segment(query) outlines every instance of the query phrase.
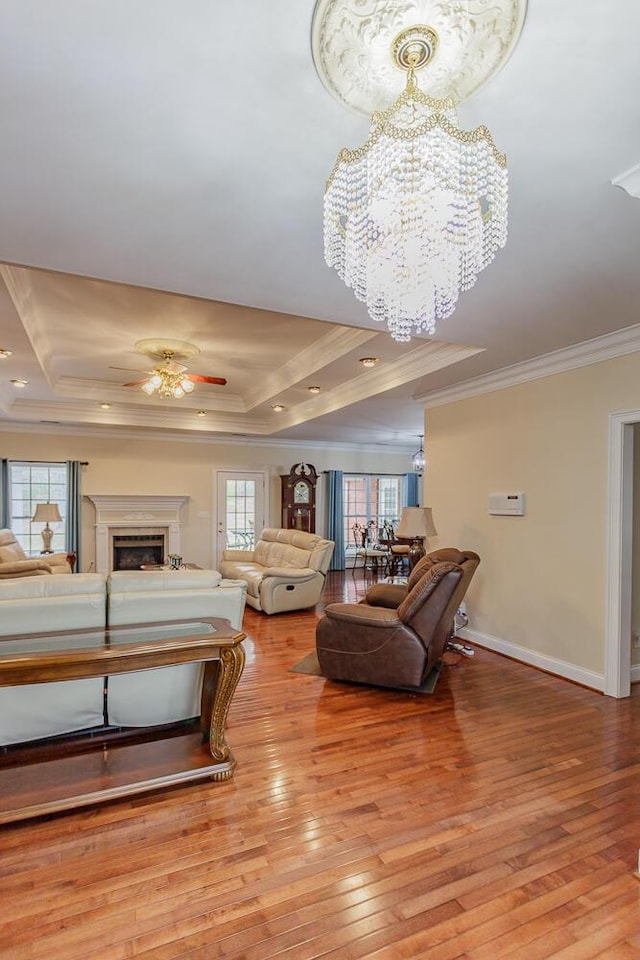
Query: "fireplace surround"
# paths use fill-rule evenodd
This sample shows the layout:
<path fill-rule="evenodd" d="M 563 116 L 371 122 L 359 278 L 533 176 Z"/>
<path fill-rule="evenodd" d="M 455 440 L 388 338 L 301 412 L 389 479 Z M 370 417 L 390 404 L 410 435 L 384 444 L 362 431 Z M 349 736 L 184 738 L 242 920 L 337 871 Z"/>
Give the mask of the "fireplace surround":
<path fill-rule="evenodd" d="M 162 562 L 168 554 L 181 554 L 181 534 L 180 509 L 189 500 L 189 496 L 135 495 L 93 495 L 86 495 L 96 508 L 95 566 L 96 572 L 107 574 L 116 569 L 135 569 L 142 562 L 150 562 L 145 559 L 135 562 L 142 552 L 153 558 L 151 562 Z M 118 558 L 128 556 L 127 561 Z M 128 563 L 123 568 L 122 562 Z M 128 549 L 129 553 L 122 553 Z"/>

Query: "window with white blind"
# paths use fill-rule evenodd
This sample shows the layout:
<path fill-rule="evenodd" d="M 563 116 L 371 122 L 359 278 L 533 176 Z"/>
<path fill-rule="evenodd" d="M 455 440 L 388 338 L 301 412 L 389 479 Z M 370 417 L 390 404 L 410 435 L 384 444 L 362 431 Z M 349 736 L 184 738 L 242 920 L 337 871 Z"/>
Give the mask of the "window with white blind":
<path fill-rule="evenodd" d="M 66 463 L 10 461 L 8 478 L 9 484 L 9 520 L 8 525 L 27 554 L 34 555 L 40 553 L 44 547 L 41 534 L 44 524 L 31 522 L 38 503 L 57 503 L 62 522 L 49 524 L 54 532 L 50 548 L 55 552 L 65 551 L 66 533 L 66 518 L 68 479 Z"/>

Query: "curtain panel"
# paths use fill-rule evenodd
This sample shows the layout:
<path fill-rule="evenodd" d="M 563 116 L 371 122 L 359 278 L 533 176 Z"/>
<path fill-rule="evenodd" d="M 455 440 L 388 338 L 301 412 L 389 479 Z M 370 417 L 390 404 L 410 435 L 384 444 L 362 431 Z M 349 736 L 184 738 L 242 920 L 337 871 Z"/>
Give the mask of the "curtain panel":
<path fill-rule="evenodd" d="M 327 481 L 327 537 L 335 542 L 333 555 L 329 568 L 331 570 L 345 570 L 344 521 L 343 494 L 343 471 L 337 470 L 326 471 Z"/>

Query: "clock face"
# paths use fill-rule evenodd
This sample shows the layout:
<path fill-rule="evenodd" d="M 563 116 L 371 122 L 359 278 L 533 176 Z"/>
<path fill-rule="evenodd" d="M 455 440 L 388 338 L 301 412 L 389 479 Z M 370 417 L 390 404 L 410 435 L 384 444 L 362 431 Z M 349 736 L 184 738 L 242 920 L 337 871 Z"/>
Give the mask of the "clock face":
<path fill-rule="evenodd" d="M 310 489 L 308 484 L 302 481 L 298 481 L 294 487 L 294 503 L 309 503 L 310 499 Z"/>

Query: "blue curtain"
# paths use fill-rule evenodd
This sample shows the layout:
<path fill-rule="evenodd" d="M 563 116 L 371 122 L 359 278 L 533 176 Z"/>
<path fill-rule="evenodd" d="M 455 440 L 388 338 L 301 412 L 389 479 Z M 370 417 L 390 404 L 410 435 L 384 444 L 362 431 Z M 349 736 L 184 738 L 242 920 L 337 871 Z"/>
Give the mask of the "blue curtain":
<path fill-rule="evenodd" d="M 80 461 L 67 461 L 67 500 L 66 523 L 66 549 L 76 554 L 75 572 L 80 572 L 81 568 L 80 543 L 81 539 L 81 503 L 82 499 L 81 488 L 81 475 L 82 465 Z"/>
<path fill-rule="evenodd" d="M 337 470 L 326 471 L 328 492 L 327 497 L 327 537 L 335 542 L 333 555 L 329 568 L 331 570 L 345 570 L 344 521 L 343 498 L 343 471 Z"/>
<path fill-rule="evenodd" d="M 419 488 L 420 480 L 422 479 L 420 474 L 413 472 L 405 475 L 406 481 L 406 506 L 419 506 Z"/>
<path fill-rule="evenodd" d="M 0 460 L 0 528 L 9 527 L 10 523 L 9 485 L 9 460 L 4 458 Z"/>

